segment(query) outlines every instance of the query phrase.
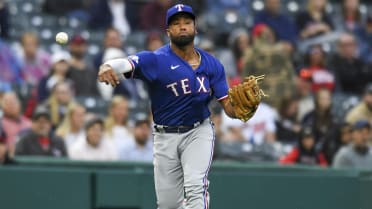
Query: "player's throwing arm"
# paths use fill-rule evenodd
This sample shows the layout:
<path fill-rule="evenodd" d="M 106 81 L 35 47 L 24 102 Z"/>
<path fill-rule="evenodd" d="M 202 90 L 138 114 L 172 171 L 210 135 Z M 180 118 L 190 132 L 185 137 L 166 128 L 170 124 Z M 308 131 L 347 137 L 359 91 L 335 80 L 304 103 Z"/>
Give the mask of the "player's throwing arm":
<path fill-rule="evenodd" d="M 125 73 L 130 73 L 133 69 L 133 67 L 129 60 L 125 58 L 120 58 L 116 59 L 113 59 L 106 62 L 100 66 L 99 72 L 98 74 L 98 78 L 100 82 L 104 82 L 113 86 L 114 87 L 120 83 L 120 79 L 124 76 Z"/>

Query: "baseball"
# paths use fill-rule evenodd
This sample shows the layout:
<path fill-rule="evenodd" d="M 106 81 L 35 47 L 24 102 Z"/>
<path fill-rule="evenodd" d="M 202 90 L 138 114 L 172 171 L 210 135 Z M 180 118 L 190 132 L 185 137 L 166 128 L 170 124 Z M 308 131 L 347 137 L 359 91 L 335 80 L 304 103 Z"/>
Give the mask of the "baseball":
<path fill-rule="evenodd" d="M 64 32 L 60 32 L 58 33 L 57 33 L 55 38 L 57 43 L 60 44 L 66 44 L 68 41 L 68 34 Z"/>

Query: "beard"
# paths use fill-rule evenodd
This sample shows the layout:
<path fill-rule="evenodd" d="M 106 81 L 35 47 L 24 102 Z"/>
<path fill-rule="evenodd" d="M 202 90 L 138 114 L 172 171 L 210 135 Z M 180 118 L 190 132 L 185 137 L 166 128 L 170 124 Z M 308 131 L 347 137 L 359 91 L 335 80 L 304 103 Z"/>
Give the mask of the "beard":
<path fill-rule="evenodd" d="M 193 43 L 195 36 L 193 33 L 192 35 L 182 36 L 174 37 L 176 36 L 170 36 L 170 39 L 173 44 L 180 48 L 182 48 L 192 43 Z"/>

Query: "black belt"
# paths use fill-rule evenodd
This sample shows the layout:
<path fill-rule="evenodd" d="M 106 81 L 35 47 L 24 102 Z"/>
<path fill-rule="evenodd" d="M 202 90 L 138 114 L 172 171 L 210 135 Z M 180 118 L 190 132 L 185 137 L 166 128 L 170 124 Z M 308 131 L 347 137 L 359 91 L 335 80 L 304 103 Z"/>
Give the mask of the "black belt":
<path fill-rule="evenodd" d="M 199 121 L 190 126 L 182 126 L 184 125 L 178 126 L 172 126 L 158 125 L 154 125 L 154 128 L 156 132 L 163 133 L 185 133 L 195 128 L 200 125 L 203 121 Z"/>

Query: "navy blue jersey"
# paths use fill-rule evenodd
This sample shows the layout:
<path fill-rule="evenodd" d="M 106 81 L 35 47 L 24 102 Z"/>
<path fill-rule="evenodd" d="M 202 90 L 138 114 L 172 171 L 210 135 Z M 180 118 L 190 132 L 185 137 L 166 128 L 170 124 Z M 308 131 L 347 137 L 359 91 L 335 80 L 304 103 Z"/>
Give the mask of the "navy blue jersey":
<path fill-rule="evenodd" d="M 153 52 L 146 51 L 140 52 L 135 55 L 129 56 L 129 59 L 134 66 L 134 70 L 131 77 L 140 79 L 144 81 L 148 84 L 154 121 L 157 124 L 170 126 L 185 125 L 191 125 L 210 116 L 208 105 L 213 96 L 220 100 L 227 97 L 228 89 L 224 68 L 218 60 L 209 54 L 200 49 L 196 49 L 201 56 L 201 62 L 198 68 L 194 70 L 188 63 L 173 52 L 169 44 Z"/>

